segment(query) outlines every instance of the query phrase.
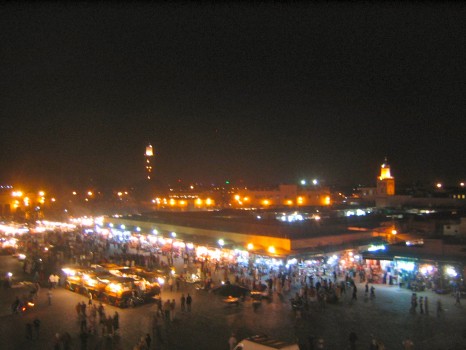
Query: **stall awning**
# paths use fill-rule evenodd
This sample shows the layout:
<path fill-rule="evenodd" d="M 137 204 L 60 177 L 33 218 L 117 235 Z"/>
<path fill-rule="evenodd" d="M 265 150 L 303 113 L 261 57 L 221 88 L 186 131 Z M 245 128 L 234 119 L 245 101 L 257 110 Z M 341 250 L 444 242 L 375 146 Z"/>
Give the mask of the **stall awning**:
<path fill-rule="evenodd" d="M 374 260 L 385 260 L 392 261 L 394 260 L 394 256 L 388 252 L 387 251 L 383 251 L 369 252 L 367 251 L 362 253 L 362 257 L 363 259 Z"/>

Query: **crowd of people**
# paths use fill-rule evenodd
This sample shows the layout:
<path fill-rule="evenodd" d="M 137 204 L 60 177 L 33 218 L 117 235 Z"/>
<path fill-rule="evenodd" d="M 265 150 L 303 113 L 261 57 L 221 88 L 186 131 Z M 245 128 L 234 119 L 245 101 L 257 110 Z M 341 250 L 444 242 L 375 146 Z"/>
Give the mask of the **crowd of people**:
<path fill-rule="evenodd" d="M 178 312 L 191 312 L 192 298 L 186 287 L 186 277 L 192 274 L 197 276 L 205 289 L 209 289 L 227 280 L 252 290 L 264 290 L 281 297 L 290 296 L 302 306 L 295 311 L 297 320 L 303 316 L 302 311 L 312 304 L 325 308 L 326 303 L 336 303 L 351 293 L 351 302 L 357 301 L 359 293 L 355 279 L 359 277 L 359 282 L 365 281 L 364 298 L 375 299 L 375 288 L 363 271 L 333 269 L 324 267 L 304 269 L 297 266 L 275 266 L 263 264 L 242 264 L 232 261 L 210 259 L 204 256 L 196 256 L 194 250 L 185 250 L 146 252 L 125 243 L 95 235 L 87 235 L 76 232 L 61 234 L 50 232 L 43 239 L 48 244 L 53 244 L 56 250 L 45 255 L 28 254 L 28 258 L 24 263 L 24 271 L 33 277 L 35 293 L 39 293 L 41 286 L 47 285 L 51 290 L 64 281 L 59 275 L 61 266 L 67 262 L 87 266 L 94 263 L 109 262 L 130 266 L 141 265 L 151 269 L 182 267 L 177 274 L 170 275 L 165 285 L 166 291 L 182 293 L 177 302 L 174 298 L 159 300 L 157 313 L 154 317 L 152 339 L 150 334 L 143 335 L 134 348 L 142 350 L 149 349 L 152 344 L 163 341 L 161 330 L 168 323 L 175 322 Z M 82 303 L 76 305 L 79 339 L 84 348 L 92 337 L 98 337 L 117 346 L 119 339 L 119 320 L 117 311 L 114 315 L 106 315 L 104 306 L 90 299 L 88 304 Z M 413 294 L 411 312 L 429 313 L 429 298 Z M 66 331 L 55 338 L 56 349 L 66 349 L 72 337 Z M 30 241 L 24 243 L 31 253 L 38 252 L 38 242 Z M 371 349 L 383 350 L 380 340 L 375 340 L 375 344 L 371 344 Z M 437 304 L 437 316 L 442 314 L 441 304 Z M 353 334 L 350 343 L 355 345 L 356 340 Z M 28 325 L 26 332 L 28 338 L 31 333 Z M 228 345 L 234 344 L 233 339 Z M 51 305 L 51 295 L 48 301 Z"/>

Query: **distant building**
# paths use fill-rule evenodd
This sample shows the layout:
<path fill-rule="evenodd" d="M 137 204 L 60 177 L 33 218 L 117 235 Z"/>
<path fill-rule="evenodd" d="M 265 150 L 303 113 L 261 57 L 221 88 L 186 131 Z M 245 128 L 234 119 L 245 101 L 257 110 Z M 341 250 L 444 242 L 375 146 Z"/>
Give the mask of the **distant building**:
<path fill-rule="evenodd" d="M 4 219 L 11 218 L 19 204 L 18 200 L 12 196 L 12 186 L 0 186 L 0 217 Z"/>
<path fill-rule="evenodd" d="M 373 188 L 368 187 L 366 188 L 359 188 L 359 197 L 366 202 L 370 202 L 371 200 L 375 200 L 375 204 L 377 208 L 400 208 L 404 207 L 419 208 L 452 207 L 463 207 L 466 203 L 466 194 L 464 188 L 464 184 L 457 188 L 452 189 L 437 185 L 430 190 L 427 190 L 422 193 L 399 195 L 395 194 L 395 179 L 392 175 L 390 166 L 386 158 L 380 169 L 380 174 L 377 179 L 375 194 Z"/>
<path fill-rule="evenodd" d="M 282 184 L 277 187 L 267 188 L 252 188 L 238 189 L 233 195 L 230 206 L 234 208 L 262 208 L 285 207 L 325 206 L 331 205 L 330 189 L 319 186 L 298 186 L 294 184 Z"/>
<path fill-rule="evenodd" d="M 283 184 L 281 185 L 272 187 L 250 188 L 225 188 L 221 187 L 203 188 L 196 186 L 176 190 L 172 188 L 168 194 L 158 196 L 152 200 L 153 206 L 159 210 L 182 211 L 197 211 L 228 208 L 239 209 L 259 209 L 282 208 L 293 208 L 315 206 L 328 206 L 332 203 L 329 189 L 319 186 L 300 186 L 293 184 Z"/>
<path fill-rule="evenodd" d="M 380 174 L 376 180 L 376 187 L 358 187 L 353 195 L 353 196 L 357 203 L 362 204 L 374 204 L 378 207 L 387 207 L 389 202 L 388 199 L 390 197 L 395 196 L 395 178 L 391 175 L 390 166 L 388 162 L 386 157 L 385 160 L 381 165 L 380 170 Z"/>
<path fill-rule="evenodd" d="M 46 199 L 44 191 L 34 192 L 24 192 L 20 190 L 16 190 L 11 186 L 0 186 L 0 216 L 2 219 L 27 220 L 43 219 L 43 210 L 46 205 L 46 200 L 50 206 L 50 203 L 55 201 L 55 198 L 48 198 Z"/>

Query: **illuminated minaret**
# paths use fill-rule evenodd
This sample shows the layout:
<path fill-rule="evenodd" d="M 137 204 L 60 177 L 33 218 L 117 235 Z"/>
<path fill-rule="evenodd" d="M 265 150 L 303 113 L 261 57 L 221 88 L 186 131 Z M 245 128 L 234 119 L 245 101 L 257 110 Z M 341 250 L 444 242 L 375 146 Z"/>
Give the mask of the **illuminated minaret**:
<path fill-rule="evenodd" d="M 153 162 L 154 153 L 153 148 L 151 144 L 149 144 L 146 146 L 145 155 L 145 166 L 146 178 L 147 180 L 151 180 L 153 167 L 152 161 Z"/>
<path fill-rule="evenodd" d="M 384 162 L 381 166 L 381 170 L 380 175 L 377 179 L 377 195 L 386 196 L 391 196 L 395 195 L 395 178 L 391 176 L 390 170 L 390 166 L 388 162 L 386 157 Z"/>

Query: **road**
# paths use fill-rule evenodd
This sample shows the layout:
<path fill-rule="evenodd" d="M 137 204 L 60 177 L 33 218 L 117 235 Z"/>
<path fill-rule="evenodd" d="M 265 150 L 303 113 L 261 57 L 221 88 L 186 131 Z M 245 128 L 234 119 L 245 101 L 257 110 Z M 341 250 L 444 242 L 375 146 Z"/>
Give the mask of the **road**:
<path fill-rule="evenodd" d="M 308 336 L 323 337 L 326 349 L 347 350 L 349 331 L 355 331 L 358 337 L 358 349 L 368 349 L 372 334 L 383 342 L 387 349 L 403 349 L 401 342 L 408 336 L 415 342 L 415 349 L 465 349 L 465 308 L 455 305 L 453 296 L 439 296 L 430 292 L 417 293 L 430 299 L 430 315 L 409 312 L 411 291 L 393 286 L 376 285 L 376 299 L 364 299 L 363 285 L 359 285 L 358 300 L 351 302 L 351 295 L 342 298 L 338 304 L 327 304 L 323 310 L 314 305 L 309 313 L 299 320 L 291 309 L 288 296 L 281 298 L 275 296 L 272 302 L 264 301 L 255 312 L 249 299 L 237 306 L 228 306 L 223 303 L 221 297 L 191 288 L 177 292 L 163 291 L 162 300 L 176 298 L 177 312 L 174 322 L 162 323 L 162 343 L 153 340 L 151 348 L 162 350 L 194 349 L 209 350 L 228 350 L 227 340 L 233 330 L 239 338 L 261 333 L 284 340 L 297 341 L 308 347 Z M 82 296 L 61 288 L 52 290 L 52 305 L 48 305 L 47 289 L 42 288 L 35 308 L 22 315 L 12 315 L 9 308 L 15 296 L 24 292 L 18 288 L 5 289 L 0 290 L 0 346 L 1 350 L 20 349 L 53 349 L 54 334 L 68 332 L 72 338 L 72 349 L 81 349 L 78 322 L 75 310 L 76 303 L 88 300 Z M 141 337 L 148 333 L 152 334 L 151 319 L 157 307 L 153 304 L 123 310 L 106 305 L 107 315 L 119 311 L 121 331 L 118 342 L 111 342 L 99 336 L 89 338 L 87 349 L 132 349 Z M 20 280 L 22 272 L 18 261 L 9 256 L 0 256 L 0 275 L 4 276 L 7 271 L 12 271 Z M 39 340 L 28 340 L 25 336 L 26 324 L 39 317 L 42 325 Z M 191 292 L 193 297 L 192 311 L 182 313 L 179 308 L 179 300 L 182 292 Z M 437 299 L 442 301 L 445 311 L 439 319 L 436 315 L 435 306 Z"/>

